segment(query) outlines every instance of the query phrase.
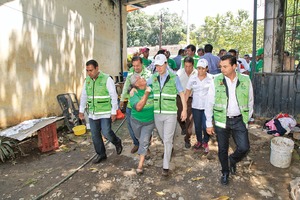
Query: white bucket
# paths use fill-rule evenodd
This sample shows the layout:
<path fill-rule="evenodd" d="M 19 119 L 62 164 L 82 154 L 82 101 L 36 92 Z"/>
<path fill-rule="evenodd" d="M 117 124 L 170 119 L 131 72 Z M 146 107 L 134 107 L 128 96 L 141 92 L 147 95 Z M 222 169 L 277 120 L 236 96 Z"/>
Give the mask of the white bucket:
<path fill-rule="evenodd" d="M 271 140 L 271 148 L 270 161 L 273 166 L 281 168 L 285 168 L 289 167 L 291 162 L 292 154 L 294 147 L 294 142 L 290 139 L 283 137 L 276 137 Z"/>

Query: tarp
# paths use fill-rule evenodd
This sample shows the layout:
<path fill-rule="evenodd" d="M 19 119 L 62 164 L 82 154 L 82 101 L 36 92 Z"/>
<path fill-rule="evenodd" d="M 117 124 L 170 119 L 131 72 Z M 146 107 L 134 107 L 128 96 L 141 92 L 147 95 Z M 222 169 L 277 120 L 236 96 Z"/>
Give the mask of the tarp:
<path fill-rule="evenodd" d="M 55 116 L 53 117 L 44 118 L 38 119 L 34 119 L 25 121 L 17 125 L 4 130 L 0 131 L 0 136 L 1 136 L 12 138 L 21 141 L 29 137 L 31 137 L 35 135 L 37 131 L 46 126 L 64 118 L 64 116 L 60 117 Z"/>

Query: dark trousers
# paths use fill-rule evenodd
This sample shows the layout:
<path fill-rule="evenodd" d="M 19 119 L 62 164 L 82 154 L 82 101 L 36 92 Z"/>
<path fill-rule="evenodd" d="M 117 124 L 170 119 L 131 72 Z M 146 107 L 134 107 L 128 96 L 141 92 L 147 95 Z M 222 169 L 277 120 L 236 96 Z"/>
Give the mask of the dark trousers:
<path fill-rule="evenodd" d="M 100 156 L 104 156 L 106 155 L 106 151 L 104 143 L 102 138 L 101 131 L 105 138 L 107 138 L 112 144 L 116 145 L 120 143 L 121 142 L 120 137 L 119 139 L 111 128 L 111 118 L 103 118 L 95 120 L 89 118 L 90 127 L 92 135 L 92 138 L 94 146 L 96 153 Z"/>
<path fill-rule="evenodd" d="M 195 129 L 197 140 L 198 142 L 203 143 L 201 142 L 208 143 L 209 139 L 209 136 L 206 131 L 206 117 L 204 111 L 205 110 L 201 110 L 192 108 L 192 114 L 194 119 Z"/>
<path fill-rule="evenodd" d="M 192 106 L 192 97 L 189 97 L 188 101 L 187 102 L 187 117 L 186 121 L 181 121 L 180 117 L 181 117 L 182 108 L 182 104 L 181 99 L 179 95 L 177 95 L 176 101 L 178 110 L 177 111 L 177 120 L 182 130 L 182 131 L 186 133 L 184 140 L 186 142 L 190 142 L 190 138 L 192 134 L 193 120 L 191 104 Z"/>
<path fill-rule="evenodd" d="M 215 126 L 215 131 L 217 135 L 218 147 L 218 155 L 221 165 L 222 169 L 222 173 L 227 172 L 229 172 L 228 160 L 228 156 L 229 140 L 231 133 L 236 146 L 236 148 L 233 154 L 229 155 L 232 162 L 236 163 L 242 160 L 245 155 L 246 155 L 250 148 L 249 140 L 248 135 L 248 131 L 242 119 L 242 115 L 238 117 L 234 118 L 228 118 L 227 116 L 226 124 L 226 128 L 222 128 Z"/>

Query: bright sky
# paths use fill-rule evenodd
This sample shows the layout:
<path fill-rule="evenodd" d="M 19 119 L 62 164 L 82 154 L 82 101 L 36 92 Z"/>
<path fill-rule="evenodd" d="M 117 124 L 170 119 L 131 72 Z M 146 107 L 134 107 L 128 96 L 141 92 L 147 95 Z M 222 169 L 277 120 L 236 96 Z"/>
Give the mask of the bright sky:
<path fill-rule="evenodd" d="M 254 1 L 252 0 L 210 0 L 206 1 L 202 0 L 174 0 L 169 2 L 157 4 L 152 6 L 149 6 L 141 10 L 149 14 L 153 14 L 163 8 L 168 8 L 171 13 L 175 12 L 182 17 L 185 22 L 187 21 L 187 1 L 189 5 L 188 7 L 189 11 L 189 23 L 198 26 L 204 24 L 204 20 L 206 16 L 214 17 L 218 14 L 222 15 L 229 11 L 233 12 L 234 15 L 237 15 L 237 10 L 246 10 L 250 16 L 251 21 L 253 19 Z M 257 18 L 261 20 L 264 16 L 264 0 L 257 0 Z"/>

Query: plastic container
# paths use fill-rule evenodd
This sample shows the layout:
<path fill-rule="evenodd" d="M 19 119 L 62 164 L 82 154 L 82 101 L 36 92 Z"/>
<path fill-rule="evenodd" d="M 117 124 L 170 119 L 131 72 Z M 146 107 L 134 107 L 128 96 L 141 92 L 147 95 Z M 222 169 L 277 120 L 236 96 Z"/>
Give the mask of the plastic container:
<path fill-rule="evenodd" d="M 290 139 L 283 137 L 276 137 L 271 140 L 271 144 L 270 163 L 274 166 L 280 168 L 287 168 L 289 167 L 291 162 L 292 154 L 294 147 L 294 142 Z"/>
<path fill-rule="evenodd" d="M 86 126 L 84 125 L 79 125 L 74 127 L 72 128 L 74 129 L 72 129 L 75 135 L 80 136 L 78 135 L 82 135 L 86 133 Z"/>

